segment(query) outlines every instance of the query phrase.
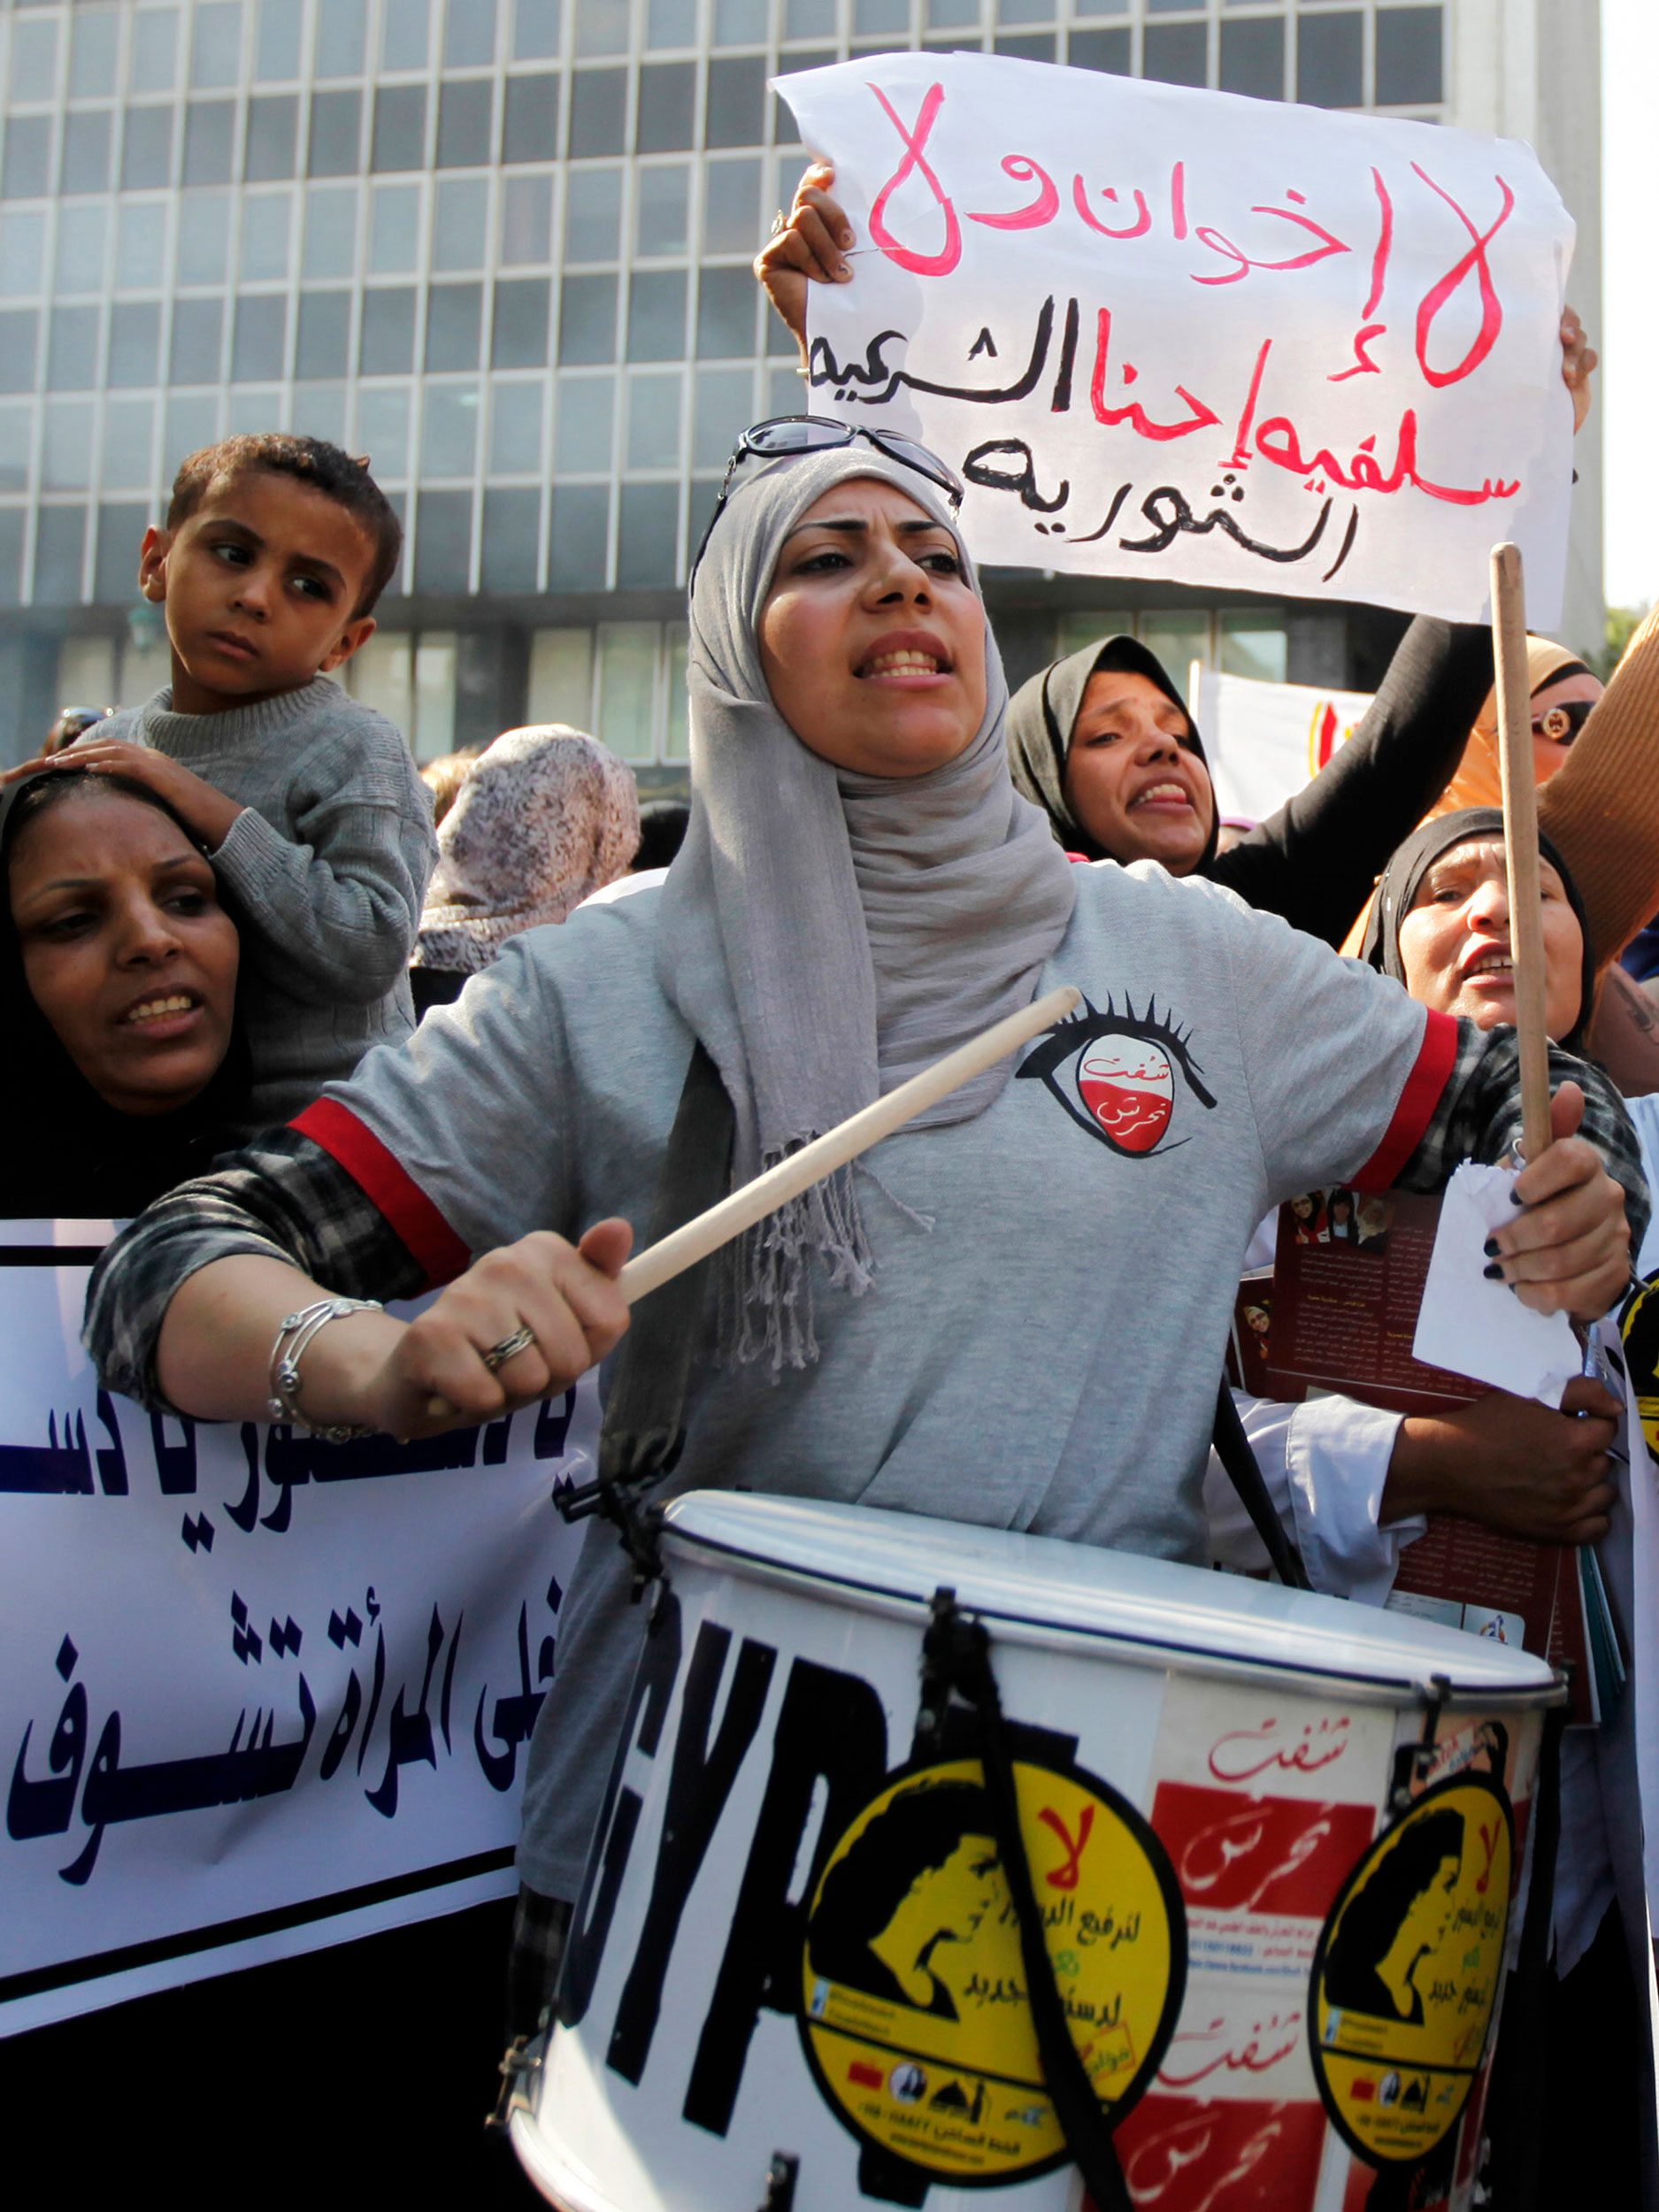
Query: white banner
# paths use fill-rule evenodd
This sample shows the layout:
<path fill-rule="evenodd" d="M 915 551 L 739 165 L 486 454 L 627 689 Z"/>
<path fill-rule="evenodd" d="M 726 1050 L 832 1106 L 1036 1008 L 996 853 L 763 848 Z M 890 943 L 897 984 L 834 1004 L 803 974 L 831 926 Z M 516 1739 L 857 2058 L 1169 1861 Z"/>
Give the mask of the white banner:
<path fill-rule="evenodd" d="M 1524 549 L 1532 620 L 1547 632 L 1558 618 L 1564 572 L 1572 422 L 1557 333 L 1575 227 L 1528 147 L 1409 121 L 1340 114 L 1002 58 L 895 52 L 778 80 L 810 149 L 831 160 L 856 238 L 850 283 L 810 285 L 810 411 L 908 431 L 966 478 L 965 534 L 980 561 L 1377 603 L 1467 621 L 1486 617 L 1489 547 L 1508 537 Z"/>
<path fill-rule="evenodd" d="M 0 1773 L 7 1777 L 5 1832 L 0 1842 L 0 2036 L 143 1993 L 509 1893 L 526 1744 L 552 1670 L 559 1602 L 583 1539 L 553 1508 L 555 1481 L 588 1479 L 598 1432 L 595 1384 L 488 1426 L 404 1448 L 384 1437 L 334 1448 L 285 1428 L 160 1420 L 100 1391 L 79 1339 L 84 1292 L 102 1225 L 0 1225 Z"/>
<path fill-rule="evenodd" d="M 1212 775 L 1222 819 L 1254 825 L 1266 819 L 1313 779 L 1349 737 L 1371 703 L 1371 695 L 1274 683 L 1226 674 L 1194 663 L 1188 695 Z"/>

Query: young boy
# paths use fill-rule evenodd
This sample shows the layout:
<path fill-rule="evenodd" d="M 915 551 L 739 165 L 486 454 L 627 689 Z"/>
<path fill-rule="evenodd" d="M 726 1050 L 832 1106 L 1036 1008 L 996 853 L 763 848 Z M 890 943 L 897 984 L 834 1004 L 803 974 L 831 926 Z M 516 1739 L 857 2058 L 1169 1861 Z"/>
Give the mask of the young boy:
<path fill-rule="evenodd" d="M 435 852 L 431 803 L 397 729 L 327 680 L 375 631 L 372 611 L 400 557 L 402 528 L 365 464 L 311 437 L 264 433 L 232 438 L 188 457 L 175 479 L 165 528 L 146 530 L 138 579 L 145 598 L 165 608 L 173 680 L 143 705 L 97 724 L 72 749 L 74 765 L 136 778 L 166 800 L 203 841 L 244 933 L 240 1010 L 253 1063 L 252 1125 L 287 1121 L 333 1079 L 349 1075 L 371 1044 L 406 1033 L 414 1020 L 406 970 Z"/>

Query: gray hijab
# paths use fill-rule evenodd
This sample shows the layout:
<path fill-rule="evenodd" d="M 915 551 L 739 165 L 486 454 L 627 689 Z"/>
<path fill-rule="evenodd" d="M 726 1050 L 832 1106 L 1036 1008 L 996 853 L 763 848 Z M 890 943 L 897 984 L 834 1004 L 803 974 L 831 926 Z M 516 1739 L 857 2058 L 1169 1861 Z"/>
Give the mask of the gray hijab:
<path fill-rule="evenodd" d="M 712 534 L 692 588 L 688 672 L 693 800 L 689 831 L 664 887 L 657 961 L 662 987 L 714 1059 L 735 1109 L 734 1182 L 744 1182 L 1035 995 L 1042 967 L 1066 931 L 1076 893 L 1071 872 L 1041 812 L 1014 793 L 1004 755 L 1007 682 L 988 624 L 986 630 L 987 710 L 976 737 L 958 758 L 918 778 L 882 780 L 839 771 L 797 740 L 774 705 L 763 672 L 757 634 L 782 544 L 813 503 L 839 483 L 871 477 L 894 485 L 956 535 L 944 503 L 921 476 L 862 446 L 770 465 L 737 488 Z M 746 1240 L 740 1260 L 737 1354 L 802 1366 L 817 1355 L 805 1258 L 814 1250 L 829 1263 L 832 1284 L 862 1290 L 871 1265 L 849 1170 L 770 1217 Z M 995 1102 L 1012 1070 L 1007 1061 L 919 1117 L 917 1127 L 972 1119 Z M 959 541 L 966 579 L 977 595 L 979 581 Z"/>

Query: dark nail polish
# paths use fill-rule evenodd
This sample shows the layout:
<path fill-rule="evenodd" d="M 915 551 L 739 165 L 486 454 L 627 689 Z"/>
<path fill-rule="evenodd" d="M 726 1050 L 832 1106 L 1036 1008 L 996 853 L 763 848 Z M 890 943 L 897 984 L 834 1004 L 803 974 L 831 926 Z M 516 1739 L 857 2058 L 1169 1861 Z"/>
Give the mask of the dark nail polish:
<path fill-rule="evenodd" d="M 1503 1280 L 1502 1267 L 1495 1263 L 1486 1265 L 1483 1271 L 1486 1279 L 1492 1280 Z"/>
<path fill-rule="evenodd" d="M 1496 1258 L 1499 1255 L 1500 1248 L 1495 1238 L 1488 1238 L 1486 1241 L 1483 1248 L 1486 1256 L 1489 1258 Z"/>
<path fill-rule="evenodd" d="M 1518 1207 L 1523 1206 L 1525 1202 L 1521 1197 L 1517 1190 L 1511 1188 L 1509 1194 L 1509 1199 L 1512 1205 Z"/>

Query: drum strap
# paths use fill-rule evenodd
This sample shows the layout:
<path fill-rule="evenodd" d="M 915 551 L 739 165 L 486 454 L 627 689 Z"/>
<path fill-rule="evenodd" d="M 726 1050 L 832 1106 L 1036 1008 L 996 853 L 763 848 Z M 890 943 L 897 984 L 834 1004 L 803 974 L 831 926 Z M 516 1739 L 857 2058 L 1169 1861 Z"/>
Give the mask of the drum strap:
<path fill-rule="evenodd" d="M 597 1514 L 613 1523 L 635 1570 L 634 1595 L 662 1573 L 657 1542 L 661 1510 L 643 1503 L 645 1493 L 672 1471 L 685 1442 L 685 1405 L 692 1363 L 702 1340 L 707 1286 L 715 1261 L 711 1256 L 657 1289 L 637 1308 L 613 1364 L 598 1444 L 596 1480 L 561 1494 L 557 1507 L 567 1522 Z M 694 1047 L 669 1141 L 650 1225 L 649 1241 L 654 1244 L 726 1196 L 735 1118 L 714 1062 L 699 1041 Z"/>
<path fill-rule="evenodd" d="M 990 1639 L 982 1623 L 962 1613 L 950 1589 L 941 1587 L 935 1594 L 923 1649 L 922 1724 L 940 1723 L 953 1691 L 977 1711 L 979 1724 L 982 1769 L 1002 1868 L 1016 1915 L 1028 1999 L 1045 2085 L 1068 2150 L 1079 2170 L 1098 2212 L 1133 2212 L 1112 2139 L 1111 2127 L 1073 2041 L 1046 1939 L 1042 1911 L 1035 1895 L 1021 1827 L 1016 1777 L 990 1655 Z"/>
<path fill-rule="evenodd" d="M 1312 1586 L 1299 1549 L 1280 1522 L 1242 1424 L 1225 1373 L 1218 1389 L 1212 1444 L 1267 1553 L 1271 1564 L 1281 1583 L 1294 1589 L 1310 1590 Z"/>

